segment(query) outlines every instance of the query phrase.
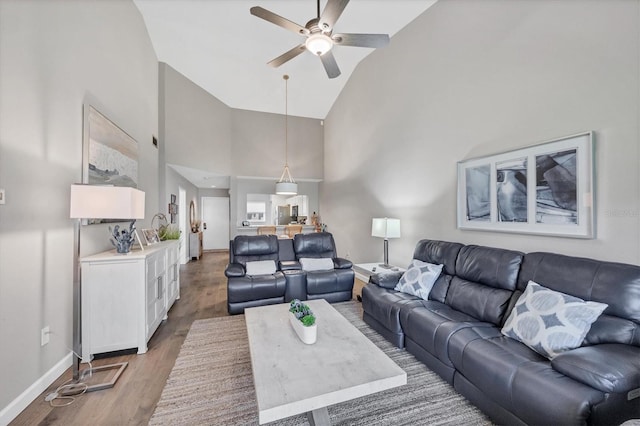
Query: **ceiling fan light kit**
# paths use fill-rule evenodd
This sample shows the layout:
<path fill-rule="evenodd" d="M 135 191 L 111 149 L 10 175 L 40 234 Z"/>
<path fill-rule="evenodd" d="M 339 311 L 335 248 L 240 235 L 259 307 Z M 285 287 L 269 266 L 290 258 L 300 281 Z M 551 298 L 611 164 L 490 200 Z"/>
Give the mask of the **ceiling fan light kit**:
<path fill-rule="evenodd" d="M 323 33 L 316 33 L 309 36 L 305 42 L 306 49 L 317 56 L 321 56 L 331 50 L 333 46 L 333 42 L 331 38 Z"/>
<path fill-rule="evenodd" d="M 249 12 L 255 16 L 293 32 L 306 38 L 305 42 L 291 49 L 268 63 L 269 66 L 278 67 L 299 55 L 306 50 L 319 57 L 329 78 L 338 77 L 341 73 L 336 61 L 331 51 L 334 45 L 375 48 L 386 46 L 390 41 L 388 34 L 332 34 L 336 22 L 349 2 L 349 0 L 328 0 L 324 10 L 320 15 L 320 0 L 317 0 L 317 17 L 312 19 L 304 26 L 300 25 L 258 6 L 252 7 Z"/>

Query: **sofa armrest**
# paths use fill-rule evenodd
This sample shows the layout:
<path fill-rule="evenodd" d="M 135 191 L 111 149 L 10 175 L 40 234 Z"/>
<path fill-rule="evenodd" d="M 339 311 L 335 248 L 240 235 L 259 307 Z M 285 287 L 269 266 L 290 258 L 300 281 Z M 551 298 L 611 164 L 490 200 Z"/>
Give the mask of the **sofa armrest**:
<path fill-rule="evenodd" d="M 231 263 L 229 264 L 228 264 L 225 270 L 225 276 L 228 278 L 237 277 L 241 277 L 245 276 L 245 269 L 242 264 L 236 263 Z"/>
<path fill-rule="evenodd" d="M 371 275 L 369 282 L 370 282 L 384 288 L 393 289 L 397 284 L 399 280 L 402 276 L 404 272 L 396 271 L 386 271 L 377 273 Z"/>
<path fill-rule="evenodd" d="M 279 270 L 282 271 L 296 270 L 300 270 L 302 269 L 301 264 L 297 261 L 279 261 Z"/>
<path fill-rule="evenodd" d="M 334 265 L 334 269 L 348 269 L 352 268 L 353 265 L 351 261 L 343 258 L 333 258 Z"/>
<path fill-rule="evenodd" d="M 602 344 L 598 345 L 582 347 L 559 354 L 551 362 L 552 367 L 557 371 L 571 378 L 604 392 L 611 392 L 622 393 L 638 388 L 640 381 L 640 347 L 622 344 Z"/>

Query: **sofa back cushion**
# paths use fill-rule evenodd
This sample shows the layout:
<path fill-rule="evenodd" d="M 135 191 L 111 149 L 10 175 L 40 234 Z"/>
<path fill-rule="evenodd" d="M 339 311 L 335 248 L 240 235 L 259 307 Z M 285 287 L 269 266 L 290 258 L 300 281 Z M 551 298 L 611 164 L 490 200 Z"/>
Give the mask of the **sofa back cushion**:
<path fill-rule="evenodd" d="M 423 239 L 418 242 L 414 250 L 413 259 L 417 259 L 431 264 L 444 265 L 440 275 L 434 284 L 429 294 L 429 300 L 435 300 L 444 303 L 452 277 L 456 272 L 456 260 L 459 252 L 463 245 L 458 243 Z"/>
<path fill-rule="evenodd" d="M 239 263 L 246 267 L 246 262 L 253 261 L 270 260 L 279 261 L 278 252 L 278 238 L 274 235 L 258 235 L 252 236 L 240 235 L 231 240 L 229 253 L 230 263 Z"/>
<path fill-rule="evenodd" d="M 497 325 L 502 325 L 509 307 L 512 296 L 516 288 L 520 266 L 524 255 L 520 252 L 503 249 L 470 245 L 461 248 L 456 261 L 455 274 L 451 281 L 445 303 L 457 310 L 484 321 L 490 322 Z"/>
<path fill-rule="evenodd" d="M 297 259 L 306 258 L 333 258 L 337 257 L 334 240 L 331 233 L 323 232 L 318 233 L 300 234 L 295 234 L 293 241 L 293 247 Z"/>
<path fill-rule="evenodd" d="M 523 291 L 530 279 L 548 288 L 578 297 L 584 300 L 604 303 L 609 305 L 591 328 L 585 339 L 585 344 L 614 343 L 632 344 L 640 347 L 640 266 L 567 256 L 553 253 L 536 252 L 525 255 L 518 282 L 518 290 Z"/>

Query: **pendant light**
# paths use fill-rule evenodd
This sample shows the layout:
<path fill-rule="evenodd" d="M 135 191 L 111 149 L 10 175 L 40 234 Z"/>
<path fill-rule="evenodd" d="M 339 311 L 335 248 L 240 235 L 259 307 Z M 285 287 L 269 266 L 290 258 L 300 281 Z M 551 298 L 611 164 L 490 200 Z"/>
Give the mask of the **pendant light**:
<path fill-rule="evenodd" d="M 289 76 L 284 74 L 283 78 L 285 81 L 285 164 L 283 172 L 279 180 L 276 184 L 276 194 L 281 195 L 297 195 L 297 184 L 291 175 L 288 165 L 288 82 Z"/>

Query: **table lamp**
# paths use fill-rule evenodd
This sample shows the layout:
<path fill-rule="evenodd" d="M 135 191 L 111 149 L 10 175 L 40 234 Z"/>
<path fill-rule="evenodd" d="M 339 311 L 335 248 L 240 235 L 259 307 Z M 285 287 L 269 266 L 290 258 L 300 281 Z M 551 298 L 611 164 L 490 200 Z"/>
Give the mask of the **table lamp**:
<path fill-rule="evenodd" d="M 400 229 L 400 220 L 391 218 L 372 218 L 372 227 L 371 236 L 384 238 L 384 263 L 379 265 L 380 267 L 388 269 L 392 267 L 388 262 L 388 238 L 398 238 L 401 236 Z"/>
<path fill-rule="evenodd" d="M 118 219 L 127 220 L 144 218 L 145 204 L 145 193 L 135 188 L 126 187 L 75 184 L 71 186 L 70 199 L 70 218 L 77 219 L 75 227 L 74 252 L 73 319 L 73 382 L 79 384 L 77 388 L 67 388 L 65 392 L 69 394 L 94 391 L 113 387 L 115 383 L 128 364 L 127 362 L 107 365 L 85 369 L 81 374 L 79 366 L 82 351 L 81 332 L 81 318 L 82 313 L 81 298 L 80 243 L 81 219 Z M 88 386 L 81 383 L 81 379 L 92 373 L 116 368 L 117 370 L 111 381 Z"/>

